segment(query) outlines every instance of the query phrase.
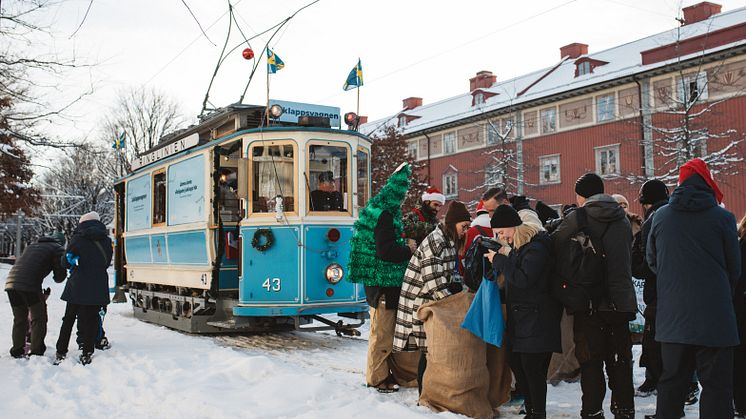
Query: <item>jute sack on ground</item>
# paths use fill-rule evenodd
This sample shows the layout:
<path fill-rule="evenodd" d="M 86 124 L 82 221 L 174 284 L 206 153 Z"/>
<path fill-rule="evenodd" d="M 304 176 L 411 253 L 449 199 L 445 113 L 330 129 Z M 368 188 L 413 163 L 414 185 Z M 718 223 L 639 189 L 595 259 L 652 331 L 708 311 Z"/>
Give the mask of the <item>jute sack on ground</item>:
<path fill-rule="evenodd" d="M 489 387 L 488 396 L 491 407 L 495 410 L 500 406 L 510 400 L 510 395 L 512 379 L 512 374 L 508 362 L 508 355 L 504 343 L 502 347 L 497 347 L 490 344 L 486 344 L 487 367 L 489 376 Z M 504 318 L 507 318 L 505 305 L 502 306 Z M 503 342 L 507 342 L 507 335 L 504 333 Z"/>
<path fill-rule="evenodd" d="M 424 327 L 427 338 L 427 367 L 424 374 L 422 393 L 418 402 L 436 411 L 449 411 L 477 418 L 493 418 L 493 412 L 488 395 L 490 383 L 486 365 L 487 361 L 486 344 L 467 330 L 460 327 L 475 295 L 466 291 L 441 300 L 425 304 L 418 309 L 417 317 L 424 322 Z"/>
<path fill-rule="evenodd" d="M 574 317 L 563 311 L 563 314 L 560 325 L 561 329 L 561 335 L 562 353 L 553 353 L 548 370 L 547 381 L 553 385 L 558 385 L 561 381 L 574 382 L 578 380 L 580 375 L 580 366 L 575 355 L 575 347 L 573 331 L 573 325 Z"/>

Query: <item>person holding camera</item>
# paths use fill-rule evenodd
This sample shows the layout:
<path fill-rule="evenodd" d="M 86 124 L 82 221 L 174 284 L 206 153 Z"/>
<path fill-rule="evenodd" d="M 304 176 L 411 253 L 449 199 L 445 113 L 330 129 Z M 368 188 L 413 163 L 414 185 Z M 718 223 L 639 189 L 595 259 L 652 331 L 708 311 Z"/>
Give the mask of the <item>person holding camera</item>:
<path fill-rule="evenodd" d="M 527 392 L 525 399 L 526 417 L 532 419 L 546 419 L 546 379 L 549 363 L 553 352 L 561 352 L 560 328 L 561 306 L 550 294 L 550 275 L 553 263 L 551 253 L 552 243 L 547 233 L 532 224 L 523 222 L 515 209 L 507 205 L 501 205 L 495 211 L 491 219 L 491 226 L 497 237 L 510 245 L 500 247 L 497 252 L 490 250 L 485 256 L 491 261 L 496 278 L 501 273 L 505 276 L 506 291 L 508 343 L 511 349 L 509 362 L 516 379 L 526 384 Z"/>

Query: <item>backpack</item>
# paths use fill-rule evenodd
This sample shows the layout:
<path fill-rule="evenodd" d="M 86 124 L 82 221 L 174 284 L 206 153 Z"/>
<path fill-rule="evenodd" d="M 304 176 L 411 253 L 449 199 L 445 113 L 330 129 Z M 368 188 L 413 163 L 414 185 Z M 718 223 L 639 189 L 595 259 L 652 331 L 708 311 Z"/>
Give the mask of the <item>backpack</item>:
<path fill-rule="evenodd" d="M 467 250 L 464 257 L 464 272 L 463 281 L 466 286 L 473 291 L 478 290 L 482 280 L 485 276 L 485 272 L 490 277 L 492 269 L 488 268 L 489 262 L 484 256 L 486 252 L 486 248 L 481 245 L 480 235 L 476 237 Z M 479 231 L 483 236 L 487 236 L 479 225 L 477 227 Z"/>
<path fill-rule="evenodd" d="M 581 207 L 575 210 L 578 225 L 577 232 L 555 257 L 555 271 L 553 283 L 553 292 L 555 296 L 563 305 L 569 314 L 581 312 L 592 312 L 596 310 L 606 294 L 606 257 L 602 243 L 603 238 L 608 230 L 610 223 L 606 227 L 600 237 L 596 238 L 591 235 L 588 226 L 586 209 Z"/>

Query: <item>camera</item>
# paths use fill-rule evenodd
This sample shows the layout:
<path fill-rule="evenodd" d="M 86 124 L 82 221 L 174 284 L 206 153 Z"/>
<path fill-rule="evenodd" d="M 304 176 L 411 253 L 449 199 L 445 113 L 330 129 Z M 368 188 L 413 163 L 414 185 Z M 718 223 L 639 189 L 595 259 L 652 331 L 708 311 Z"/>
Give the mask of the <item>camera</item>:
<path fill-rule="evenodd" d="M 490 250 L 497 252 L 502 246 L 499 242 L 493 239 L 487 237 L 481 236 L 476 239 L 481 247 L 485 249 Z"/>

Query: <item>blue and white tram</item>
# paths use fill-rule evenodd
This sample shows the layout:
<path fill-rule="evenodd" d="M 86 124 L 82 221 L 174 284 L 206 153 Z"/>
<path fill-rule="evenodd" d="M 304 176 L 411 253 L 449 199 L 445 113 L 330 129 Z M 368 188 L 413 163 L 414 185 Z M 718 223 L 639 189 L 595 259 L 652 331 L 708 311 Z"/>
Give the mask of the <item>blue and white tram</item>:
<path fill-rule="evenodd" d="M 367 313 L 363 287 L 344 280 L 354 222 L 370 196 L 370 140 L 359 132 L 329 128 L 327 119 L 302 117 L 298 124 L 281 123 L 260 127 L 265 108 L 234 104 L 215 113 L 203 123 L 167 140 L 141 157 L 135 170 L 117 182 L 116 269 L 120 284 L 125 280 L 136 318 L 193 333 L 275 330 L 281 328 L 335 329 L 339 333 L 356 334 Z M 324 326 L 310 325 L 315 319 Z M 337 315 L 333 320 L 324 315 Z M 356 319 L 351 325 L 346 319 Z"/>

